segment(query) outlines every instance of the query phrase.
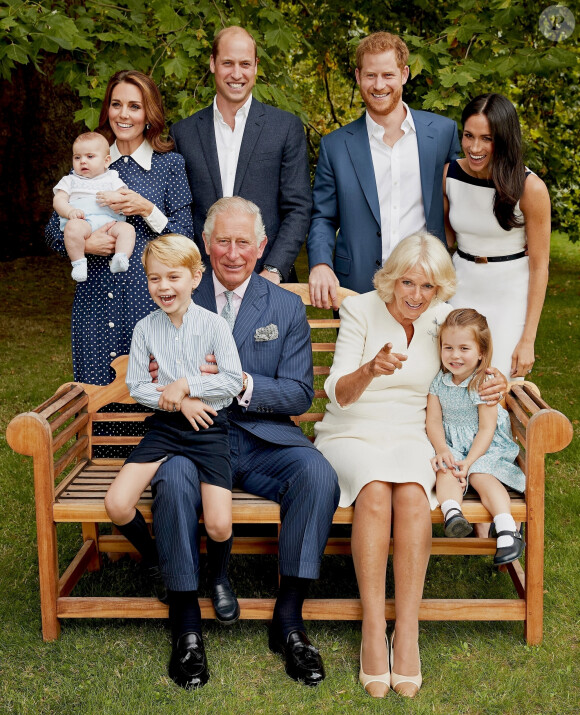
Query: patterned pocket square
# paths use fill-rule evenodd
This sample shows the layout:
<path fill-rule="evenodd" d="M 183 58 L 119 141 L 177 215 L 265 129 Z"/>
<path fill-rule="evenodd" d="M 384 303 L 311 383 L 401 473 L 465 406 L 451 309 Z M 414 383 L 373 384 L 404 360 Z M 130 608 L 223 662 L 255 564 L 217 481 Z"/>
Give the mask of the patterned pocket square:
<path fill-rule="evenodd" d="M 278 328 L 276 324 L 270 323 L 269 325 L 256 329 L 254 339 L 257 342 L 263 342 L 275 340 L 279 337 Z"/>

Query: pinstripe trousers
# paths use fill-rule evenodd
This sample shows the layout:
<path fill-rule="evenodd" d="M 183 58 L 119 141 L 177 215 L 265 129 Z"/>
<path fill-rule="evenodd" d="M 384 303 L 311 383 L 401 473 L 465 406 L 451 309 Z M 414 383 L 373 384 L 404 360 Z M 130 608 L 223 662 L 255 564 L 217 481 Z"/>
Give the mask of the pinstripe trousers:
<path fill-rule="evenodd" d="M 279 541 L 279 565 L 281 575 L 312 579 L 318 578 L 320 563 L 340 494 L 336 473 L 319 451 L 309 446 L 283 446 L 266 442 L 234 424 L 230 424 L 230 441 L 233 483 L 249 493 L 267 498 L 280 504 L 282 522 Z M 152 483 L 155 495 L 153 510 L 154 526 L 161 570 L 167 587 L 175 591 L 197 590 L 199 581 L 199 547 L 198 522 L 202 509 L 200 482 L 195 465 L 185 457 L 174 457 L 160 466 Z"/>

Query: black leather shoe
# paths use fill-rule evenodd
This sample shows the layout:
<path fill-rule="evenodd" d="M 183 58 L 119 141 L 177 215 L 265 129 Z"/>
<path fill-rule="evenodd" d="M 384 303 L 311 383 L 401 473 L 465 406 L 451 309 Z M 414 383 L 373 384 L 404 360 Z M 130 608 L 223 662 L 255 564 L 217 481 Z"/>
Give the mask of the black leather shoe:
<path fill-rule="evenodd" d="M 269 632 L 269 647 L 271 651 L 282 655 L 285 659 L 285 670 L 290 677 L 309 686 L 316 686 L 324 680 L 325 676 L 324 666 L 318 650 L 312 645 L 303 631 L 292 631 L 285 642 L 279 630 L 271 625 Z"/>
<path fill-rule="evenodd" d="M 523 552 L 524 544 L 521 533 L 518 530 L 514 531 L 505 530 L 497 533 L 497 537 L 504 536 L 510 536 L 513 538 L 513 542 L 510 546 L 497 548 L 495 553 L 493 562 L 495 566 L 499 566 L 508 564 L 520 558 Z"/>
<path fill-rule="evenodd" d="M 193 632 L 183 634 L 178 640 L 172 651 L 168 671 L 171 678 L 178 686 L 188 690 L 202 687 L 209 681 L 209 673 L 203 641 L 201 635 Z"/>
<path fill-rule="evenodd" d="M 472 533 L 473 529 L 472 525 L 467 520 L 460 509 L 454 508 L 450 508 L 445 519 L 444 532 L 446 537 L 462 538 L 467 536 Z"/>
<path fill-rule="evenodd" d="M 223 625 L 230 625 L 236 623 L 240 616 L 240 607 L 236 596 L 233 591 L 228 581 L 224 584 L 213 584 L 212 601 L 216 615 L 217 621 Z"/>

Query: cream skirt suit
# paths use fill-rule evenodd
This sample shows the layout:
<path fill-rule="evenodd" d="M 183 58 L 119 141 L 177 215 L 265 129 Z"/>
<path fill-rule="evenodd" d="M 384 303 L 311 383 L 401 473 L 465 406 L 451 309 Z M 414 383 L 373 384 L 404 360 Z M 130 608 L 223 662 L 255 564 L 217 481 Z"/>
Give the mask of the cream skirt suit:
<path fill-rule="evenodd" d="M 329 398 L 324 418 L 315 428 L 315 445 L 337 471 L 341 492 L 340 507 L 352 505 L 363 486 L 373 481 L 397 483 L 416 482 L 423 486 L 432 510 L 438 503 L 434 491 L 435 475 L 429 460 L 435 454 L 425 431 L 427 393 L 431 382 L 439 370 L 440 363 L 437 337 L 439 327 L 452 309 L 448 304 L 435 301 L 414 323 L 414 335 L 408 347 L 404 327 L 392 317 L 377 291 L 345 298 L 340 311 L 341 322 L 333 365 L 325 385 Z M 392 343 L 392 351 L 409 356 L 401 368 L 392 375 L 376 377 L 356 402 L 345 408 L 339 406 L 335 396 L 335 387 L 339 378 L 354 371 L 367 362 L 388 342 Z"/>

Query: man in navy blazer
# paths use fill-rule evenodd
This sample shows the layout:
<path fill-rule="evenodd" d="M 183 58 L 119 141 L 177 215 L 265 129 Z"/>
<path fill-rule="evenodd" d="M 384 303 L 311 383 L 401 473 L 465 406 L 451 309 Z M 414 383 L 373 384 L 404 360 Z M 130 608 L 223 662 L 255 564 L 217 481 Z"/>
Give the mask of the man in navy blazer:
<path fill-rule="evenodd" d="M 382 265 L 396 244 L 406 236 L 427 230 L 445 242 L 442 184 L 442 173 L 445 164 L 460 155 L 456 122 L 429 112 L 412 110 L 402 100 L 402 89 L 409 76 L 408 48 L 400 38 L 389 33 L 379 32 L 364 38 L 357 48 L 356 78 L 367 112 L 359 119 L 322 138 L 313 191 L 313 209 L 307 245 L 310 269 L 310 290 L 312 303 L 318 307 L 336 307 L 336 286 L 340 285 L 361 292 L 372 291 L 372 276 Z"/>
<path fill-rule="evenodd" d="M 310 332 L 302 299 L 253 273 L 267 242 L 258 206 L 239 197 L 221 198 L 209 211 L 203 234 L 213 271 L 207 271 L 194 296 L 195 304 L 220 314 L 232 304 L 236 314 L 233 332 L 244 373 L 243 390 L 228 409 L 233 485 L 280 503 L 281 516 L 279 548 L 280 587 L 269 635 L 270 648 L 284 656 L 288 675 L 311 686 L 324 679 L 324 668 L 318 652 L 307 640 L 301 610 L 311 580 L 318 578 L 321 559 L 340 495 L 335 471 L 289 417 L 307 411 L 313 398 L 313 374 Z M 173 644 L 169 672 L 175 682 L 185 688 L 201 687 L 209 678 L 201 634 L 201 619 L 197 597 L 199 562 L 198 541 L 198 519 L 202 508 L 199 479 L 194 463 L 182 457 L 173 457 L 160 467 L 154 479 L 155 500 L 153 506 L 154 523 L 160 566 L 168 591 Z M 209 364 L 201 368 L 206 372 L 216 372 L 220 367 Z M 228 583 L 229 597 L 234 609 L 238 605 Z"/>
<path fill-rule="evenodd" d="M 252 97 L 252 89 L 255 83 L 258 61 L 255 41 L 247 31 L 240 27 L 228 27 L 217 34 L 212 47 L 210 69 L 215 78 L 216 95 L 212 105 L 173 125 L 170 132 L 175 142 L 176 150 L 184 156 L 192 197 L 192 209 L 195 239 L 207 266 L 209 261 L 202 239 L 202 231 L 208 208 L 222 196 L 238 195 L 254 202 L 260 207 L 268 239 L 263 255 L 258 259 L 256 270 L 277 284 L 282 280 L 296 281 L 293 264 L 305 239 L 309 224 L 311 207 L 311 191 L 306 139 L 301 121 L 291 113 L 263 104 Z"/>

